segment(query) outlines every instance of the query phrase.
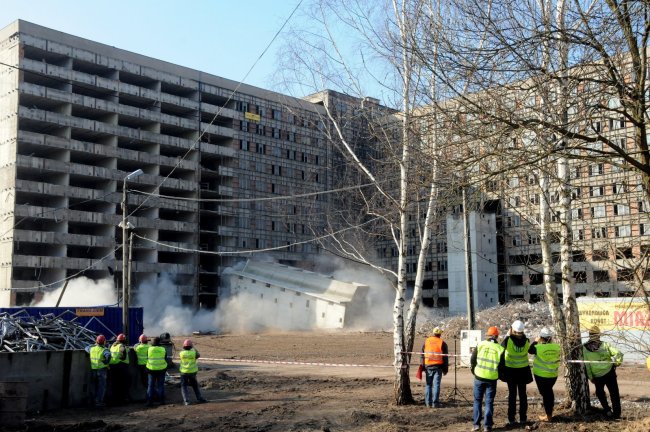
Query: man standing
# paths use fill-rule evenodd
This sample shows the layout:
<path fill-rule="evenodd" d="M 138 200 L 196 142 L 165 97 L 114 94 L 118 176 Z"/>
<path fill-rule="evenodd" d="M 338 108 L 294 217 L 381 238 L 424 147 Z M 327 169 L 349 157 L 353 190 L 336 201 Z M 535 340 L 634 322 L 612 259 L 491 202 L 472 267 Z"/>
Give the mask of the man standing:
<path fill-rule="evenodd" d="M 90 356 L 91 373 L 95 388 L 94 402 L 96 407 L 104 407 L 105 405 L 104 399 L 106 391 L 107 373 L 111 357 L 111 352 L 105 347 L 106 341 L 105 336 L 101 334 L 97 336 L 95 345 L 91 345 L 85 348 L 85 350 Z"/>
<path fill-rule="evenodd" d="M 421 363 L 424 367 L 426 374 L 425 401 L 425 406 L 433 408 L 439 408 L 442 406 L 439 400 L 440 388 L 442 375 L 446 375 L 448 371 L 448 348 L 446 343 L 442 340 L 441 336 L 443 332 L 439 327 L 435 327 L 431 336 L 426 339 L 422 348 L 423 353 L 421 357 Z"/>
<path fill-rule="evenodd" d="M 526 389 L 527 384 L 532 382 L 533 380 L 528 358 L 528 351 L 530 347 L 529 339 L 524 335 L 524 322 L 517 320 L 512 323 L 509 333 L 504 339 L 501 344 L 505 349 L 505 365 L 503 379 L 508 384 L 508 421 L 506 426 L 512 426 L 516 425 L 516 418 L 517 396 L 519 397 L 519 418 L 522 425 L 527 422 L 527 409 L 528 407 Z"/>
<path fill-rule="evenodd" d="M 623 354 L 618 350 L 609 344 L 600 340 L 600 330 L 598 326 L 593 326 L 589 331 L 589 341 L 583 345 L 583 357 L 585 361 L 586 370 L 588 379 L 594 384 L 596 395 L 600 402 L 608 418 L 620 418 L 621 412 L 621 408 L 619 391 L 615 369 L 620 366 L 623 360 Z M 606 385 L 611 401 L 612 408 L 610 409 L 604 389 Z"/>
<path fill-rule="evenodd" d="M 554 396 L 553 387 L 557 380 L 560 361 L 561 347 L 557 344 L 551 342 L 553 334 L 548 327 L 542 328 L 538 337 L 531 345 L 528 352 L 535 355 L 533 363 L 533 373 L 536 384 L 542 398 L 545 411 L 545 415 L 538 416 L 540 421 L 551 421 L 552 419 L 554 404 Z"/>
<path fill-rule="evenodd" d="M 164 381 L 167 368 L 166 349 L 160 345 L 160 339 L 157 337 L 152 338 L 152 343 L 148 350 L 147 360 L 148 380 L 146 406 L 150 407 L 153 403 L 154 397 L 157 397 L 161 405 L 165 403 Z"/>
<path fill-rule="evenodd" d="M 183 342 L 183 350 L 179 353 L 180 361 L 181 393 L 185 406 L 190 405 L 188 385 L 191 386 L 194 392 L 198 403 L 204 403 L 208 401 L 202 397 L 196 377 L 198 370 L 197 359 L 201 356 L 194 348 L 191 340 L 188 339 Z"/>
<path fill-rule="evenodd" d="M 138 374 L 140 378 L 141 383 L 146 389 L 147 385 L 147 370 L 146 366 L 148 357 L 148 351 L 149 347 L 148 343 L 148 339 L 146 335 L 142 334 L 139 338 L 139 342 L 134 346 L 134 350 L 136 354 L 137 358 L 137 364 Z"/>
<path fill-rule="evenodd" d="M 110 363 L 111 367 L 110 371 L 112 394 L 112 399 L 115 404 L 121 404 L 129 401 L 130 379 L 128 367 L 129 363 L 129 350 L 126 344 L 126 336 L 123 334 L 118 334 L 116 341 L 110 348 L 111 358 Z"/>
<path fill-rule="evenodd" d="M 493 424 L 493 409 L 497 386 L 499 376 L 504 367 L 504 348 L 499 344 L 497 340 L 499 333 L 498 328 L 493 326 L 488 328 L 486 340 L 481 342 L 472 353 L 470 361 L 472 375 L 475 375 L 473 393 L 474 397 L 473 408 L 473 431 L 479 431 L 483 417 L 482 408 L 483 397 L 485 396 L 485 411 L 484 432 L 491 432 Z"/>

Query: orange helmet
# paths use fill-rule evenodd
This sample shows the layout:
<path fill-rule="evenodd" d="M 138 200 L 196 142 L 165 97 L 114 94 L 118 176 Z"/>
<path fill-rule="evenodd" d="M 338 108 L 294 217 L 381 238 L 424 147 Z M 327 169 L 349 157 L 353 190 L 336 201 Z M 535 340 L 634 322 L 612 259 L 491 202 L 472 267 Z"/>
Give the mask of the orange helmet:
<path fill-rule="evenodd" d="M 96 343 L 99 345 L 104 345 L 106 341 L 105 336 L 100 334 L 101 335 L 98 335 L 96 339 Z"/>
<path fill-rule="evenodd" d="M 183 343 L 183 347 L 186 348 L 192 347 L 192 341 L 190 339 L 186 339 Z"/>
<path fill-rule="evenodd" d="M 496 326 L 492 326 L 488 328 L 487 333 L 488 336 L 499 336 L 499 331 L 497 327 Z"/>
<path fill-rule="evenodd" d="M 145 334 L 141 334 L 139 338 L 139 342 L 144 344 L 148 342 L 148 339 L 146 335 Z"/>
<path fill-rule="evenodd" d="M 126 341 L 126 336 L 122 333 L 121 333 L 117 336 L 116 341 L 118 342 L 122 342 Z"/>

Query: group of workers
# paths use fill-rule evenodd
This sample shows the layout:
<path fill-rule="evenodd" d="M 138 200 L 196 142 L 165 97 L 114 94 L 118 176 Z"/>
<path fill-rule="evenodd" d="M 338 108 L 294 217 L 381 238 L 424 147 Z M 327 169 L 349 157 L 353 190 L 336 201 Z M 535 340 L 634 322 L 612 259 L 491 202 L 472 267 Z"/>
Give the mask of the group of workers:
<path fill-rule="evenodd" d="M 560 345 L 553 342 L 553 332 L 548 328 L 541 329 L 540 334 L 532 343 L 525 334 L 525 324 L 517 319 L 499 344 L 499 329 L 494 326 L 487 328 L 487 338 L 479 344 L 471 354 L 470 363 L 471 371 L 474 376 L 473 393 L 473 431 L 480 431 L 482 425 L 485 432 L 491 431 L 493 426 L 493 410 L 498 380 L 506 381 L 508 388 L 508 406 L 506 427 L 517 425 L 517 398 L 519 401 L 519 423 L 525 425 L 528 420 L 527 414 L 528 406 L 526 386 L 534 380 L 541 396 L 545 413 L 538 418 L 544 422 L 552 421 L 554 401 L 553 387 L 557 380 L 562 351 Z M 594 385 L 596 395 L 602 405 L 606 418 L 619 418 L 621 414 L 620 398 L 615 370 L 623 361 L 623 354 L 610 344 L 600 340 L 600 328 L 594 326 L 589 331 L 589 340 L 581 346 L 587 377 Z M 447 345 L 442 339 L 442 330 L 437 326 L 425 341 L 422 350 L 421 365 L 426 373 L 425 402 L 426 407 L 438 408 L 442 406 L 439 400 L 441 377 L 447 373 L 449 361 Z M 606 386 L 611 400 L 611 409 L 605 391 Z M 533 355 L 532 370 L 529 364 L 529 354 Z"/>
<path fill-rule="evenodd" d="M 139 342 L 131 348 L 127 344 L 125 334 L 119 334 L 113 344 L 108 347 L 105 335 L 98 335 L 95 344 L 88 346 L 85 351 L 89 353 L 92 378 L 94 382 L 94 403 L 96 407 L 104 407 L 107 390 L 107 382 L 111 383 L 112 403 L 121 404 L 130 401 L 131 385 L 131 372 L 130 365 L 135 364 L 140 381 L 146 388 L 145 400 L 148 407 L 153 406 L 154 402 L 165 405 L 165 379 L 170 362 L 165 347 L 161 346 L 160 338 L 154 336 L 150 342 L 146 335 L 142 334 L 139 338 Z M 179 353 L 180 361 L 179 369 L 181 382 L 181 394 L 185 405 L 190 405 L 189 392 L 189 386 L 193 389 L 198 403 L 208 402 L 201 394 L 196 377 L 198 370 L 197 360 L 200 355 L 189 338 L 183 342 L 183 350 Z"/>

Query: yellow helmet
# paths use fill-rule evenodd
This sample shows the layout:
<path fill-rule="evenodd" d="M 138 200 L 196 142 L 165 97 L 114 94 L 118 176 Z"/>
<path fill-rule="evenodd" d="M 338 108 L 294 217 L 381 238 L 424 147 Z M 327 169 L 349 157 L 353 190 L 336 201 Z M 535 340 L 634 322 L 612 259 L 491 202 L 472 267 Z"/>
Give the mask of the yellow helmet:
<path fill-rule="evenodd" d="M 441 335 L 443 332 L 443 330 L 439 327 L 435 327 L 432 332 L 433 335 Z"/>

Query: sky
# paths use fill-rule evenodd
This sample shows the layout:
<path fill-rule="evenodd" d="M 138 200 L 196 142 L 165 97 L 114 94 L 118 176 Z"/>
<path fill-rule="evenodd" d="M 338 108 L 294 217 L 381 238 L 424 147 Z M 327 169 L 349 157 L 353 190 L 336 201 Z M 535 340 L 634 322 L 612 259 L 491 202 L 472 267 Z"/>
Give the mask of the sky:
<path fill-rule="evenodd" d="M 189 0 L 115 0 L 102 2 L 85 0 L 1 0 L 2 18 L 0 27 L 4 27 L 18 18 L 73 35 L 213 74 L 222 77 L 271 90 L 282 91 L 273 87 L 273 75 L 276 70 L 277 51 L 281 45 L 281 38 L 277 39 L 246 77 L 248 72 L 301 0 Z M 297 12 L 293 19 L 299 19 Z"/>

